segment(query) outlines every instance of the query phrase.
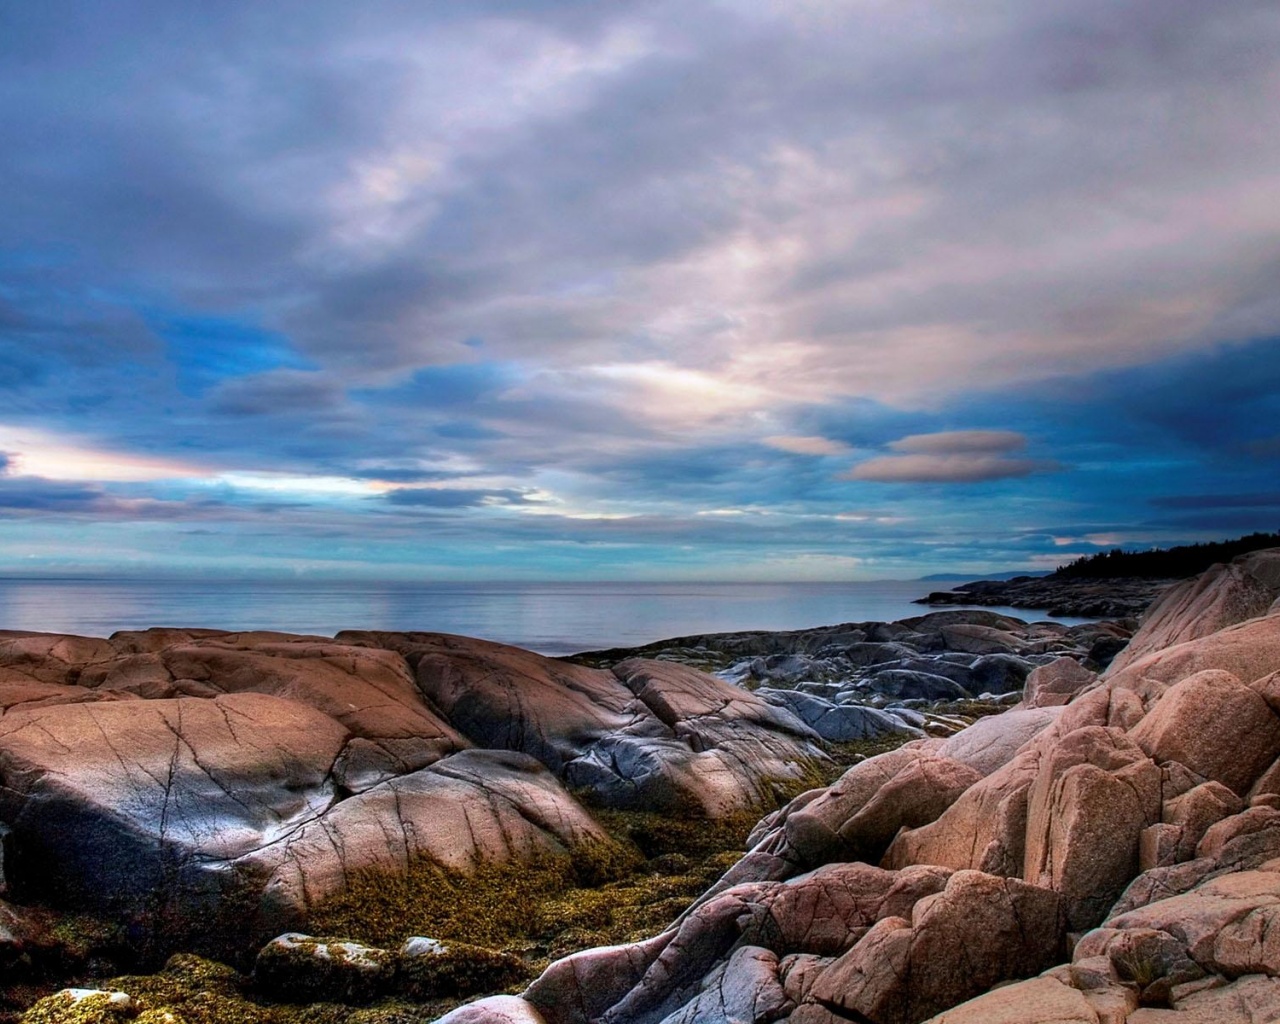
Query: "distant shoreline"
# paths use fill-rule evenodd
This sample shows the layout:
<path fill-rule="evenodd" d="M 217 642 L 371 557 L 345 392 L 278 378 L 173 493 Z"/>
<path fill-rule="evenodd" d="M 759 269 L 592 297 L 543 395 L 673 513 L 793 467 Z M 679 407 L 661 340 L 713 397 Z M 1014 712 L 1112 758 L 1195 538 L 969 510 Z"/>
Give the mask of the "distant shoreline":
<path fill-rule="evenodd" d="M 1124 619 L 1138 616 L 1166 589 L 1177 581 L 1173 579 L 1150 579 L 1134 577 L 1112 578 L 1076 578 L 1056 576 L 1018 577 L 1007 580 L 980 580 L 964 584 L 949 591 L 935 591 L 913 603 L 932 606 L 981 605 L 1046 611 L 1052 616 L 1074 616 Z"/>

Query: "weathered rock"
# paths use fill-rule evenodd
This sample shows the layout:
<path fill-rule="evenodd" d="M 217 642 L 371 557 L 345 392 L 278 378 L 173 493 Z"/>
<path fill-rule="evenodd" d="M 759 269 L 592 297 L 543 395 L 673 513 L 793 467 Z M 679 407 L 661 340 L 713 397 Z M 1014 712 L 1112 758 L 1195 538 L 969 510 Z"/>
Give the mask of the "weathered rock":
<path fill-rule="evenodd" d="M 749 945 L 737 948 L 726 962 L 713 969 L 704 980 L 701 990 L 690 1002 L 664 1019 L 663 1024 L 767 1024 L 788 1014 L 794 1005 L 784 990 L 778 975 L 778 958 L 773 952 Z"/>
<path fill-rule="evenodd" d="M 126 993 L 118 991 L 84 988 L 66 988 L 37 1001 L 22 1017 L 24 1024 L 114 1024 L 136 1018 L 138 1007 L 134 1000 Z"/>
<path fill-rule="evenodd" d="M 304 921 L 310 908 L 344 888 L 352 873 L 374 871 L 399 874 L 415 863 L 431 863 L 466 872 L 484 863 L 526 862 L 549 856 L 564 856 L 579 846 L 608 844 L 611 840 L 544 767 L 529 756 L 512 752 L 471 750 L 456 754 L 422 770 L 392 780 L 338 803 L 325 815 L 294 830 L 287 838 L 243 857 L 239 865 L 267 878 L 263 891 L 263 927 Z"/>
<path fill-rule="evenodd" d="M 926 825 L 942 814 L 964 791 L 981 777 L 974 769 L 956 760 L 901 749 L 857 765 L 824 795 L 786 819 L 786 833 L 793 848 L 811 865 L 836 860 L 859 860 L 877 864 L 899 829 Z M 891 767 L 898 767 L 890 777 L 883 777 Z"/>
<path fill-rule="evenodd" d="M 874 673 L 870 678 L 869 686 L 874 692 L 898 699 L 952 700 L 969 698 L 974 695 L 952 679 L 934 672 L 900 669 L 885 669 Z"/>
<path fill-rule="evenodd" d="M 1118 669 L 1114 664 L 1104 677 L 1115 686 L 1137 688 L 1150 679 L 1170 686 L 1202 670 L 1218 669 L 1228 672 L 1247 685 L 1280 670 L 1280 615 L 1268 614 L 1174 646 L 1157 650 L 1128 662 Z"/>
<path fill-rule="evenodd" d="M 526 990 L 524 998 L 546 1015 L 547 1024 L 586 1024 L 602 1015 L 639 985 L 650 967 L 672 939 L 673 933 L 669 932 L 641 942 L 585 950 L 553 962 Z"/>
<path fill-rule="evenodd" d="M 1178 829 L 1178 837 L 1174 852 L 1174 863 L 1191 859 L 1196 855 L 1196 848 L 1207 831 L 1220 820 L 1238 814 L 1244 809 L 1242 801 L 1227 786 L 1214 782 L 1206 782 L 1166 802 L 1162 811 L 1162 821 Z"/>
<path fill-rule="evenodd" d="M 920 738 L 925 735 L 921 730 L 904 722 L 902 718 L 887 711 L 862 705 L 837 703 L 809 694 L 792 690 L 756 690 L 757 695 L 771 704 L 789 710 L 803 721 L 827 742 L 847 742 L 871 739 L 888 735 L 904 735 Z"/>
<path fill-rule="evenodd" d="M 444 942 L 426 937 L 411 937 L 403 943 L 395 959 L 395 987 L 398 992 L 417 1000 L 469 995 L 503 989 L 527 977 L 529 972 L 524 962 L 509 953 L 454 941 Z"/>
<path fill-rule="evenodd" d="M 1036 708 L 1032 709 L 1012 709 L 1001 714 L 980 719 L 946 741 L 938 750 L 938 756 L 960 761 L 986 777 L 1011 760 L 1024 745 L 1055 721 L 1059 713 L 1057 708 Z"/>
<path fill-rule="evenodd" d="M 923 751 L 910 744 L 868 759 L 852 767 L 838 780 L 786 817 L 784 827 L 788 846 L 811 867 L 841 859 L 842 846 L 839 831 L 900 769 L 925 755 Z"/>
<path fill-rule="evenodd" d="M 1243 796 L 1254 782 L 1280 755 L 1280 720 L 1259 694 L 1226 671 L 1208 670 L 1193 674 L 1170 688 L 1132 732 L 1134 741 L 1159 762 L 1178 761 L 1203 777 L 1216 780 Z"/>
<path fill-rule="evenodd" d="M 739 923 L 742 942 L 784 952 L 795 952 L 834 957 L 850 949 L 880 918 L 909 915 L 918 900 L 943 890 L 952 872 L 933 866 L 910 867 L 897 873 L 854 862 L 827 865 L 809 873 L 792 879 L 764 893 Z"/>
<path fill-rule="evenodd" d="M 617 665 L 613 671 L 586 668 L 498 644 L 439 634 L 346 633 L 337 635 L 340 642 L 386 647 L 404 656 L 413 668 L 419 688 L 453 725 L 479 746 L 525 752 L 535 757 L 572 786 L 591 789 L 596 799 L 607 805 L 717 816 L 773 801 L 776 784 L 789 785 L 826 757 L 815 744 L 820 738 L 797 717 L 713 676 L 679 665 L 636 659 Z"/>
<path fill-rule="evenodd" d="M 955 869 L 970 868 L 1005 877 L 1021 877 L 1023 873 L 1029 792 L 1038 774 L 1041 754 L 1038 749 L 1030 749 L 1014 758 L 1007 764 L 969 788 L 934 823 L 901 832 L 885 854 L 883 865 L 898 870 L 913 864 L 933 864 Z"/>
<path fill-rule="evenodd" d="M 883 918 L 861 941 L 835 963 L 813 984 L 812 996 L 818 1003 L 883 1024 L 912 1024 L 990 988 L 999 982 L 1036 973 L 1048 967 L 1060 955 L 1062 932 L 1058 894 L 1014 880 L 998 878 L 971 870 L 954 873 L 943 892 L 917 902 L 910 921 L 900 918 Z"/>
<path fill-rule="evenodd" d="M 1078 660 L 1068 657 L 1062 657 L 1036 668 L 1027 677 L 1023 700 L 1028 707 L 1039 708 L 1064 705 L 1094 682 L 1098 675 L 1083 667 Z"/>
<path fill-rule="evenodd" d="M 1098 1016 L 1082 993 L 1052 978 L 1038 978 L 999 988 L 953 1007 L 929 1019 L 925 1024 L 1099 1024 Z"/>
<path fill-rule="evenodd" d="M 437 1024 L 548 1024 L 535 1006 L 520 997 L 500 994 L 462 1006 L 438 1019 Z"/>
<path fill-rule="evenodd" d="M 1111 954 L 1112 949 L 1126 950 L 1132 933 L 1149 945 L 1155 942 L 1163 950 L 1158 958 L 1146 954 L 1131 958 L 1129 972 L 1141 971 L 1158 976 L 1170 969 L 1168 963 L 1183 964 L 1182 975 L 1187 976 L 1186 962 L 1193 962 L 1198 968 L 1232 977 L 1257 972 L 1280 974 L 1280 915 L 1280 873 L 1265 870 L 1233 872 L 1208 881 L 1181 895 L 1169 897 L 1109 919 L 1107 926 L 1085 937 L 1077 947 L 1077 955 Z"/>
<path fill-rule="evenodd" d="M 1159 821 L 1162 802 L 1162 773 L 1129 738 L 1117 729 L 1090 727 L 1068 734 L 1041 761 L 1028 801 L 1028 823 L 1023 878 L 1061 894 L 1070 926 L 1076 931 L 1097 925 L 1137 871 L 1141 831 Z"/>
<path fill-rule="evenodd" d="M 297 933 L 286 933 L 274 939 L 260 950 L 254 966 L 253 981 L 256 988 L 272 998 L 292 1002 L 332 1001 L 358 1004 L 372 1001 L 391 987 L 395 969 L 395 957 L 391 952 L 338 938 L 314 937 Z"/>
<path fill-rule="evenodd" d="M 1153 653 L 1213 634 L 1224 628 L 1264 614 L 1280 592 L 1280 580 L 1276 580 L 1274 566 L 1280 559 L 1274 551 L 1261 551 L 1242 556 L 1229 565 L 1216 565 L 1197 577 L 1180 582 L 1166 590 L 1148 611 L 1142 625 L 1126 649 L 1112 663 L 1111 672 L 1115 673 Z"/>
<path fill-rule="evenodd" d="M 1022 690 L 1033 667 L 1031 663 L 1022 658 L 1007 654 L 991 654 L 978 657 L 973 663 L 969 671 L 969 679 L 965 687 L 975 693 L 1003 694 Z"/>
<path fill-rule="evenodd" d="M 17 893 L 129 921 L 169 919 L 204 935 L 227 887 L 240 884 L 228 867 L 235 858 L 284 838 L 325 811 L 336 797 L 329 771 L 348 734 L 338 723 L 310 707 L 276 697 L 245 693 L 215 698 L 72 704 L 12 712 L 0 720 L 0 774 L 4 779 L 0 811 L 13 827 L 10 879 Z"/>

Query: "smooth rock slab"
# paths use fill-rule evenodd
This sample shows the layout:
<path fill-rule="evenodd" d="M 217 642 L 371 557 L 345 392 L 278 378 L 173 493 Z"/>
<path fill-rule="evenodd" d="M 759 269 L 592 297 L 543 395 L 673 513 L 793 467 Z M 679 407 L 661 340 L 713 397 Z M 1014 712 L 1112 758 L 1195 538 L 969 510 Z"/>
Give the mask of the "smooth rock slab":
<path fill-rule="evenodd" d="M 231 860 L 287 836 L 325 811 L 336 797 L 329 771 L 349 734 L 339 723 L 307 706 L 272 696 L 238 694 L 215 698 L 73 704 L 11 712 L 0 721 L 1 812 L 11 824 L 13 857 L 6 869 L 16 892 L 134 922 L 173 912 L 172 924 L 203 930 L 201 905 L 215 905 L 234 881 L 226 868 Z"/>
<path fill-rule="evenodd" d="M 241 866 L 269 874 L 262 896 L 263 925 L 304 921 L 310 908 L 345 887 L 355 872 L 403 873 L 414 863 L 425 862 L 469 872 L 483 862 L 529 862 L 545 856 L 563 856 L 583 844 L 608 844 L 611 840 L 550 773 L 531 757 L 511 752 L 471 750 L 456 754 L 420 771 L 391 780 L 337 804 L 320 819 L 309 823 L 282 841 L 242 859 Z"/>

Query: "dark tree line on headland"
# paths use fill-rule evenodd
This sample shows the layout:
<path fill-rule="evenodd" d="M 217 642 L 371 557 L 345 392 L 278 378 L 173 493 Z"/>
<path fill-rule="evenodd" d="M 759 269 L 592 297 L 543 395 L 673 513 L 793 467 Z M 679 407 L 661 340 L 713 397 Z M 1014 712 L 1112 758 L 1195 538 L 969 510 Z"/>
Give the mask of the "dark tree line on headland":
<path fill-rule="evenodd" d="M 1125 551 L 1119 548 L 1080 558 L 1058 568 L 1054 575 L 1061 578 L 1105 578 L 1138 577 L 1165 579 L 1186 577 L 1200 573 L 1215 563 L 1226 562 L 1242 554 L 1259 549 L 1280 546 L 1280 533 L 1257 532 L 1238 539 L 1219 542 L 1200 543 L 1166 549 L 1157 548 L 1144 551 Z"/>

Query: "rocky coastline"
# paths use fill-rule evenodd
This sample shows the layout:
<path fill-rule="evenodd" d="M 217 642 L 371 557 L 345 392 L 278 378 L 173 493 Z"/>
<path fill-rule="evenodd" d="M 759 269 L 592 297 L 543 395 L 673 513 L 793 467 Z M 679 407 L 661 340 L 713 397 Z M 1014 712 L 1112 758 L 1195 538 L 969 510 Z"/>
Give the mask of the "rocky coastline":
<path fill-rule="evenodd" d="M 963 584 L 949 591 L 934 591 L 915 603 L 933 606 L 973 605 L 1006 607 L 1044 611 L 1054 617 L 1090 617 L 1120 619 L 1139 616 L 1166 590 L 1179 581 L 1172 579 L 1153 579 L 1141 577 L 1099 578 L 1065 577 L 1051 574 L 1047 576 L 1021 576 L 1006 580 L 980 580 Z"/>
<path fill-rule="evenodd" d="M 552 659 L 485 641 L 434 634 L 347 632 L 331 637 L 157 629 L 100 639 L 24 633 L 0 634 L 1 1014 L 24 1023 L 454 1024 L 843 1024 L 1038 1024 L 1255 1024 L 1280 1017 L 1280 550 L 1256 552 L 1166 589 L 1141 620 L 1067 626 L 957 608 L 890 623 L 851 623 L 811 630 L 684 637 L 642 648 Z"/>

